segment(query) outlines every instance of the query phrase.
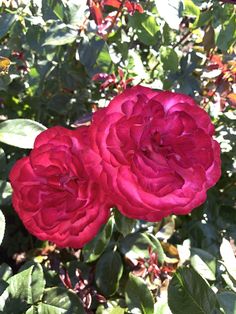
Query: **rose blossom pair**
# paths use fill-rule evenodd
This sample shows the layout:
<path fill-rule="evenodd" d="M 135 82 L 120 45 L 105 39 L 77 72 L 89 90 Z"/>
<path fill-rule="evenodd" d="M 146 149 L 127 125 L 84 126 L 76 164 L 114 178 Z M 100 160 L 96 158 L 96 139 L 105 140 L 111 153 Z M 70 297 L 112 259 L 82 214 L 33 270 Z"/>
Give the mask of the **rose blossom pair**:
<path fill-rule="evenodd" d="M 171 214 L 186 214 L 206 200 L 206 191 L 216 183 L 220 176 L 220 146 L 212 137 L 214 128 L 207 113 L 202 109 L 188 96 L 164 91 L 157 91 L 141 86 L 137 86 L 124 91 L 113 99 L 107 107 L 96 112 L 90 126 L 71 130 L 61 127 L 53 127 L 41 133 L 35 140 L 34 147 L 29 156 L 17 161 L 10 173 L 10 179 L 13 189 L 13 205 L 27 229 L 40 239 L 53 241 L 60 247 L 80 248 L 95 237 L 102 224 L 106 223 L 112 206 L 116 206 L 121 213 L 131 218 L 155 222 Z"/>

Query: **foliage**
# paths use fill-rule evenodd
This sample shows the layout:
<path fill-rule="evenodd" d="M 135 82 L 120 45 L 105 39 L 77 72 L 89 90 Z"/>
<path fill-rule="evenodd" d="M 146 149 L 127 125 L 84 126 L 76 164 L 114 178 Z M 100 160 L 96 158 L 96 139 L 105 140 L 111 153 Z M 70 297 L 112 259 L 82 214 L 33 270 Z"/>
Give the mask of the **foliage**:
<path fill-rule="evenodd" d="M 8 73 L 0 75 L 0 251 L 0 313 L 96 313 L 100 314 L 149 313 L 159 314 L 198 313 L 219 313 L 232 314 L 236 312 L 236 293 L 235 242 L 236 238 L 235 187 L 236 176 L 235 167 L 236 146 L 235 131 L 235 109 L 236 105 L 235 86 L 236 64 L 235 60 L 236 24 L 235 5 L 226 1 L 210 0 L 204 1 L 196 0 L 140 1 L 137 8 L 132 1 L 117 1 L 34 0 L 1 1 L 0 18 L 0 55 L 12 60 Z M 114 209 L 109 221 L 95 238 L 81 250 L 60 249 L 51 243 L 39 241 L 26 231 L 11 205 L 11 187 L 8 181 L 8 174 L 16 160 L 28 154 L 36 136 L 43 130 L 54 125 L 60 125 L 73 128 L 90 121 L 92 113 L 100 107 L 105 106 L 112 97 L 130 85 L 140 84 L 159 89 L 167 89 L 191 95 L 211 116 L 216 128 L 216 137 L 222 147 L 222 176 L 217 185 L 209 191 L 206 203 L 186 216 L 172 216 L 155 223 L 129 220 Z"/>

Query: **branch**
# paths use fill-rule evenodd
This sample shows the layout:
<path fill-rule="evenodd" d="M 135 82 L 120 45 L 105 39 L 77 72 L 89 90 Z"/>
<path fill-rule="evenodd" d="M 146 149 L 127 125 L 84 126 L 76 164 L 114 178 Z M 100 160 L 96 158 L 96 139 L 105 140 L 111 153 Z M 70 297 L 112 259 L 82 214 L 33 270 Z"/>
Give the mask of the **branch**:
<path fill-rule="evenodd" d="M 112 23 L 108 29 L 108 31 L 106 35 L 104 36 L 104 40 L 106 40 L 110 34 L 115 24 L 118 17 L 121 12 L 126 1 L 127 0 L 122 0 L 119 8 L 117 11 L 117 12 L 112 22 Z"/>
<path fill-rule="evenodd" d="M 172 46 L 172 49 L 174 49 L 184 42 L 187 38 L 188 37 L 193 33 L 189 30 L 179 41 Z M 151 70 L 150 76 L 153 75 L 154 72 L 159 65 L 160 63 L 160 62 L 159 60 Z M 139 82 L 140 85 L 143 81 L 144 82 L 145 79 L 143 79 Z"/>

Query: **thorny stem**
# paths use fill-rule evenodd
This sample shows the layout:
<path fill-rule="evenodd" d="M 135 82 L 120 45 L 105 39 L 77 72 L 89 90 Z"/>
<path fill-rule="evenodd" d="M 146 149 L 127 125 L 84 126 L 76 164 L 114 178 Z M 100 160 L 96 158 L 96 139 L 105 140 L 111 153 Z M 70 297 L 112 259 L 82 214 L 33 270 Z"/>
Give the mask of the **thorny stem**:
<path fill-rule="evenodd" d="M 177 47 L 184 41 L 186 40 L 184 39 L 188 39 L 187 38 L 192 32 L 189 30 L 177 43 L 172 46 L 173 49 Z"/>
<path fill-rule="evenodd" d="M 110 34 L 115 24 L 117 19 L 123 8 L 123 4 L 124 5 L 126 0 L 122 0 L 119 8 L 117 11 L 117 12 L 112 22 L 112 23 L 108 29 L 108 31 L 106 35 L 105 37 L 104 35 L 104 40 L 106 40 Z"/>

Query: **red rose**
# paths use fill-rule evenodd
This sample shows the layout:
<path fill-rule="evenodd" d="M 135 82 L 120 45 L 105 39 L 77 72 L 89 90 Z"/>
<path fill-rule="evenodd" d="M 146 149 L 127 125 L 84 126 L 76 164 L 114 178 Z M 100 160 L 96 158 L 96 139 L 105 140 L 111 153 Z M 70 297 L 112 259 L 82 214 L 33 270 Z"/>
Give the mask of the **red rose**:
<path fill-rule="evenodd" d="M 85 164 L 90 168 L 91 162 L 99 172 L 99 167 L 95 164 L 101 160 L 88 148 L 86 143 L 87 135 L 87 127 L 82 127 L 73 131 L 60 127 L 53 127 L 41 133 L 36 139 L 34 147 L 29 156 L 17 161 L 10 173 L 10 179 L 13 189 L 13 205 L 25 226 L 32 234 L 43 240 L 49 240 L 54 242 L 60 247 L 64 247 L 68 246 L 76 248 L 81 247 L 95 237 L 101 226 L 107 221 L 109 214 L 109 207 L 104 194 L 99 185 L 92 180 L 85 170 Z"/>
<path fill-rule="evenodd" d="M 100 181 L 108 191 L 113 202 L 123 214 L 131 218 L 141 219 L 149 221 L 157 221 L 170 214 L 187 214 L 194 208 L 202 204 L 206 198 L 206 191 L 217 182 L 221 173 L 220 148 L 218 143 L 212 139 L 214 128 L 207 113 L 196 104 L 193 99 L 185 95 L 163 91 L 156 91 L 140 86 L 136 86 L 115 97 L 107 107 L 95 113 L 90 129 L 92 148 L 101 155 L 103 171 Z"/>

